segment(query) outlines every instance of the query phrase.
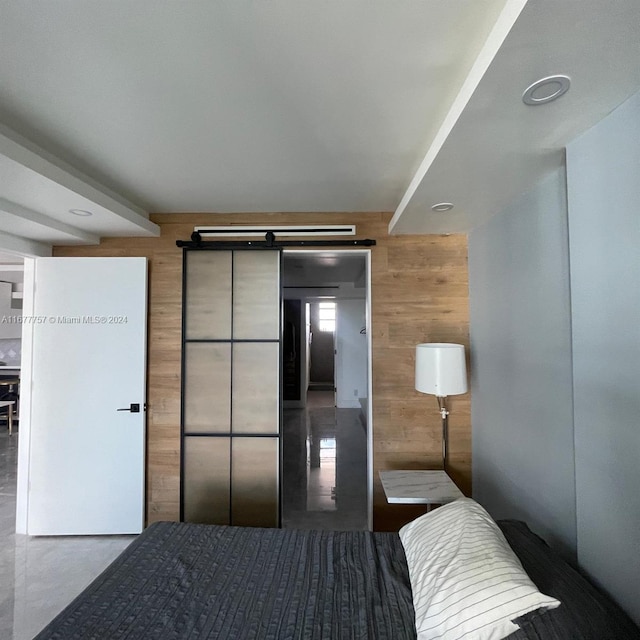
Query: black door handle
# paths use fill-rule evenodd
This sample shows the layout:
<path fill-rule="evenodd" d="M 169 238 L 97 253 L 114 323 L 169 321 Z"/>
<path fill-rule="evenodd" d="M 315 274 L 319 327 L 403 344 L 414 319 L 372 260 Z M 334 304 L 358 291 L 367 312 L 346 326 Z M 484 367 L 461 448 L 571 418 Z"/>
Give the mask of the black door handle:
<path fill-rule="evenodd" d="M 127 408 L 120 408 L 116 410 L 119 411 L 128 411 L 132 413 L 139 413 L 140 411 L 140 404 L 138 403 L 133 403 Z"/>

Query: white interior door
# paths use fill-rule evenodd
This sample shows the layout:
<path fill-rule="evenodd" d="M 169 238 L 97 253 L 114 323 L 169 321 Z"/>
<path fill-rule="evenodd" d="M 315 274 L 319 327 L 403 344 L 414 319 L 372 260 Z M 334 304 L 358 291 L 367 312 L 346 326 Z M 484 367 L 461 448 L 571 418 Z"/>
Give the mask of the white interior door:
<path fill-rule="evenodd" d="M 27 534 L 35 535 L 125 534 L 141 532 L 144 522 L 146 320 L 147 263 L 145 258 L 38 258 L 34 262 L 33 316 L 25 316 L 24 338 L 31 339 L 30 373 L 29 424 L 21 427 L 20 437 L 27 436 L 29 444 Z"/>

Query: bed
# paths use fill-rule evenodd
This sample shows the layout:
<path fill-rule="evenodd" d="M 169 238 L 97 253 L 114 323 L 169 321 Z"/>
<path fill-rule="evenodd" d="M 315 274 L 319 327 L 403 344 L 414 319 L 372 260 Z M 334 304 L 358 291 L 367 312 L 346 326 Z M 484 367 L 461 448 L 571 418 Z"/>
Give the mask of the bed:
<path fill-rule="evenodd" d="M 392 533 L 306 531 L 216 526 L 166 522 L 152 524 L 81 594 L 37 636 L 37 640 L 202 639 L 377 639 L 412 640 L 419 638 L 457 636 L 416 633 L 417 620 L 412 595 L 413 567 L 411 577 L 400 535 Z M 519 629 L 507 637 L 511 640 L 569 640 L 574 639 L 613 640 L 640 639 L 640 631 L 613 602 L 604 596 L 519 521 L 501 521 L 499 528 L 539 591 L 563 603 L 557 608 L 527 613 L 516 620 Z M 428 515 L 446 512 L 444 506 Z"/>

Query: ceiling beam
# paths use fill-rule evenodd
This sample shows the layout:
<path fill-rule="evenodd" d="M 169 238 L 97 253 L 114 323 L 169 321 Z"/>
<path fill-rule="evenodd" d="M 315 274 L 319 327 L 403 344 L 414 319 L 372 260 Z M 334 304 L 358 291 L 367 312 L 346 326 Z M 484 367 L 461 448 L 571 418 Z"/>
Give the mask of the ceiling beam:
<path fill-rule="evenodd" d="M 87 244 L 100 244 L 100 236 L 79 229 L 71 225 L 62 222 L 8 200 L 0 197 L 0 211 L 20 219 L 25 220 L 37 225 L 69 236 Z"/>
<path fill-rule="evenodd" d="M 457 96 L 449 110 L 399 204 L 389 224 L 389 233 L 391 233 L 403 213 L 408 206 L 430 168 L 436 159 L 447 139 L 493 60 L 528 1 L 529 0 L 507 0 L 505 5 L 474 63 Z"/>
<path fill-rule="evenodd" d="M 48 244 L 32 240 L 0 231 L 0 252 L 22 257 L 50 257 L 52 254 L 52 247 Z"/>
<path fill-rule="evenodd" d="M 0 154 L 65 188 L 89 200 L 99 206 L 128 221 L 154 236 L 160 236 L 160 228 L 148 219 L 147 212 L 73 167 L 0 123 Z"/>

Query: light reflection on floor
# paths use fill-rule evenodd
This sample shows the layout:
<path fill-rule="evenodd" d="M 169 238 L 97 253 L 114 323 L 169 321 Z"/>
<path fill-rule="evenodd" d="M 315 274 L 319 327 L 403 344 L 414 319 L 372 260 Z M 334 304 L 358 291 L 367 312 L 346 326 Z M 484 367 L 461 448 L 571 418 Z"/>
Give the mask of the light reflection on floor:
<path fill-rule="evenodd" d="M 335 493 L 336 477 L 336 438 L 319 437 L 319 456 L 317 456 L 317 467 L 311 464 L 312 458 L 311 453 L 318 444 L 311 441 L 311 435 L 307 440 L 308 462 L 307 489 L 307 511 L 336 511 Z"/>
<path fill-rule="evenodd" d="M 283 438 L 283 527 L 290 528 L 345 530 L 365 530 L 367 526 L 367 488 L 366 429 L 359 409 L 338 409 L 333 406 L 333 392 L 309 391 L 307 409 L 288 409 L 284 411 Z"/>

